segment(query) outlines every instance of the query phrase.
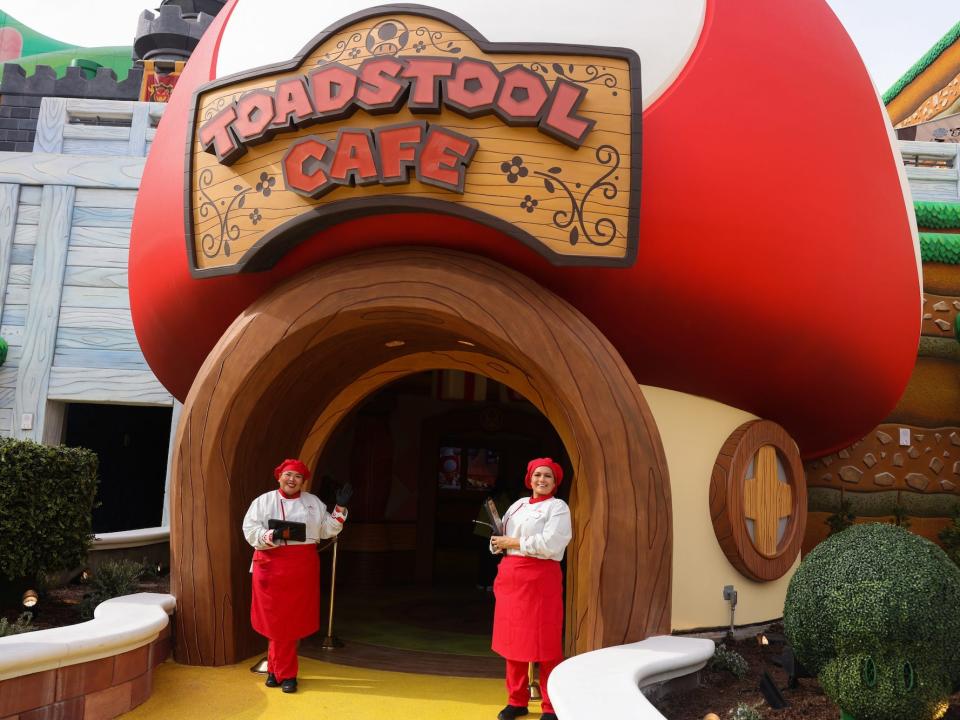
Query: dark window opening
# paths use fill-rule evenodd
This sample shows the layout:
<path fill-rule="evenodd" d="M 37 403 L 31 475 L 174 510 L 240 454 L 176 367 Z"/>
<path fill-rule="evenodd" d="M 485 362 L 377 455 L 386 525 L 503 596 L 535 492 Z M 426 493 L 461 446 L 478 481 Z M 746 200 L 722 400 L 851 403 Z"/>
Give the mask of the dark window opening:
<path fill-rule="evenodd" d="M 97 504 L 93 512 L 93 532 L 99 533 L 155 527 L 161 524 L 172 412 L 172 408 L 76 403 L 67 405 L 65 445 L 90 449 L 99 457 Z"/>

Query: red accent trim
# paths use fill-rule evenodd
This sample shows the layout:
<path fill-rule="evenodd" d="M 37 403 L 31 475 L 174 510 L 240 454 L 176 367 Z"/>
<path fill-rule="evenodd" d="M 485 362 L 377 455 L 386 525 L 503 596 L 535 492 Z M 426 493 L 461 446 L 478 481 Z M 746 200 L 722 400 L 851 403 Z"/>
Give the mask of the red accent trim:
<path fill-rule="evenodd" d="M 283 498 L 290 499 L 295 499 L 301 497 L 301 492 L 298 492 L 292 495 L 287 495 L 282 489 L 278 489 L 278 491 Z M 282 503 L 281 508 L 282 510 Z"/>
<path fill-rule="evenodd" d="M 556 488 L 554 491 L 547 495 L 543 496 L 531 496 L 528 504 L 536 504 L 552 498 L 556 495 Z"/>

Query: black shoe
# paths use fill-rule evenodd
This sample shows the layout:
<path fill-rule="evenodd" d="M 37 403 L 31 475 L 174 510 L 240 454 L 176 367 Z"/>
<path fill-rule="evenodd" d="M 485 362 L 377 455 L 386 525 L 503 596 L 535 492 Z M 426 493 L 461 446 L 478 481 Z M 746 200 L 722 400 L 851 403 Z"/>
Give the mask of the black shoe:
<path fill-rule="evenodd" d="M 550 712 L 546 712 L 541 715 L 541 720 L 558 720 L 557 715 L 554 713 Z"/>
<path fill-rule="evenodd" d="M 280 683 L 277 679 L 273 673 L 268 673 L 265 681 L 265 685 L 272 688 L 275 687 L 279 687 Z"/>
<path fill-rule="evenodd" d="M 290 678 L 283 680 L 281 684 L 282 692 L 287 693 L 294 693 L 297 691 L 297 687 L 298 683 L 296 678 Z"/>
<path fill-rule="evenodd" d="M 498 720 L 514 720 L 515 718 L 527 715 L 528 711 L 527 707 L 508 705 L 498 714 Z"/>

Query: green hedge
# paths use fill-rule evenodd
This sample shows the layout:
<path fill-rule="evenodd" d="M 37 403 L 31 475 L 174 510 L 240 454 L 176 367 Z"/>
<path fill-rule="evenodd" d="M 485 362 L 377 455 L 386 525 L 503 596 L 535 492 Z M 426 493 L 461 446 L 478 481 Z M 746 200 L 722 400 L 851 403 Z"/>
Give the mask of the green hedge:
<path fill-rule="evenodd" d="M 35 579 L 41 575 L 75 567 L 84 561 L 91 538 L 92 512 L 97 486 L 97 456 L 87 449 L 47 446 L 32 442 L 0 438 L 0 576 L 11 580 L 23 578 Z"/>
<path fill-rule="evenodd" d="M 894 525 L 875 523 L 854 526 L 828 538 L 807 555 L 789 584 L 784 611 L 784 625 L 787 636 L 803 666 L 816 674 L 827 696 L 855 720 L 932 720 L 942 711 L 960 676 L 960 571 L 937 545 Z"/>
<path fill-rule="evenodd" d="M 950 264 L 960 264 L 960 234 L 938 233 L 921 233 L 919 238 L 920 244 L 921 258 L 923 262 L 934 262 Z"/>
<path fill-rule="evenodd" d="M 960 228 L 960 203 L 955 203 L 920 201 L 914 201 L 914 207 L 918 227 L 935 229 L 939 230 Z"/>

